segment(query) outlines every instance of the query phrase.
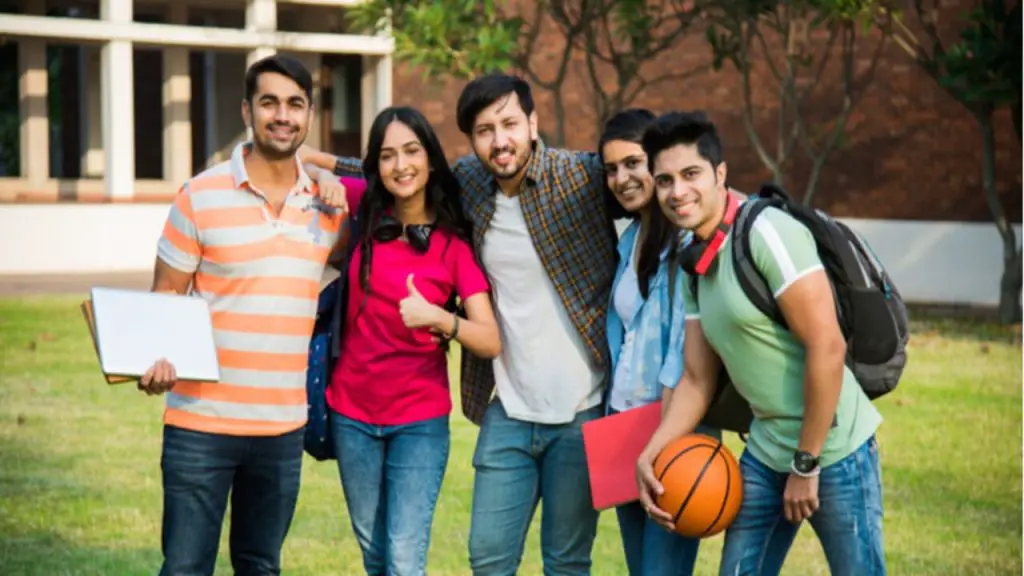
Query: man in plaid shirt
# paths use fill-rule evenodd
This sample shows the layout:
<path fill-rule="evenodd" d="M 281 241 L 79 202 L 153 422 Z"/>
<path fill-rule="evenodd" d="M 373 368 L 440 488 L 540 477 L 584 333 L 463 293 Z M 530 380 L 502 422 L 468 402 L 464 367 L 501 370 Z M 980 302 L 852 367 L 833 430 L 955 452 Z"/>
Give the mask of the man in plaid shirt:
<path fill-rule="evenodd" d="M 469 137 L 474 153 L 456 161 L 453 168 L 461 186 L 463 208 L 473 225 L 473 247 L 491 282 L 502 339 L 502 354 L 494 360 L 481 360 L 463 350 L 461 380 L 462 409 L 467 418 L 481 426 L 473 462 L 476 471 L 469 549 L 474 574 L 515 574 L 518 570 L 528 529 L 538 501 L 543 501 L 541 541 L 545 573 L 589 574 L 598 514 L 592 506 L 581 425 L 601 415 L 609 362 L 604 322 L 616 263 L 616 232 L 605 202 L 599 155 L 548 148 L 540 141 L 531 89 L 521 78 L 493 74 L 470 82 L 460 96 L 456 112 L 459 129 Z M 360 176 L 359 161 L 309 152 L 305 160 L 347 176 Z"/>

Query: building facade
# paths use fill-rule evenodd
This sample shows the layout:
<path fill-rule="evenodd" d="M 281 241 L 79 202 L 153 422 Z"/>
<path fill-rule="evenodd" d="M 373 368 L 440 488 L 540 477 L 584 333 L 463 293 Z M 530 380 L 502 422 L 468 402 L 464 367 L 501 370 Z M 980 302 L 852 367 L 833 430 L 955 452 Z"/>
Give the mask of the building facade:
<path fill-rule="evenodd" d="M 464 82 L 423 76 L 420 70 L 392 65 L 393 41 L 388 37 L 350 34 L 344 11 L 360 0 L 0 0 L 0 246 L 0 284 L 21 276 L 124 273 L 148 275 L 171 198 L 187 177 L 223 159 L 246 134 L 240 110 L 246 64 L 277 50 L 302 58 L 315 76 L 316 125 L 307 143 L 342 155 L 361 155 L 375 113 L 392 103 L 416 106 L 432 122 L 450 158 L 469 152 L 468 139 L 457 130 L 454 108 Z M 815 202 L 865 235 L 908 301 L 992 305 L 998 301 L 1003 249 L 981 189 L 981 138 L 973 118 L 891 43 L 884 51 L 875 76 L 850 120 L 847 135 L 824 169 Z M 654 69 L 688 72 L 687 78 L 650 87 L 629 104 L 655 110 L 704 109 L 721 126 L 732 186 L 748 192 L 770 178 L 750 143 L 742 122 L 743 94 L 739 76 L 733 70 L 712 71 L 704 31 L 697 30 L 664 53 Z M 562 89 L 566 147 L 593 150 L 598 138 L 595 105 L 582 55 L 575 54 Z M 1021 244 L 1021 147 L 1006 109 L 997 115 L 997 188 Z M 772 138 L 777 87 L 761 61 L 751 79 L 756 121 L 763 138 Z M 551 25 L 536 39 L 534 72 L 550 80 L 565 42 Z M 534 86 L 542 133 L 554 134 L 556 112 L 551 92 Z M 952 32 L 970 7 L 968 0 L 943 0 L 939 19 Z M 796 166 L 790 188 L 799 191 L 806 166 Z"/>
<path fill-rule="evenodd" d="M 0 202 L 99 201 L 165 202 L 190 175 L 226 158 L 233 146 L 247 135 L 241 116 L 244 71 L 248 63 L 279 50 L 300 58 L 314 74 L 317 124 L 310 132 L 309 144 L 348 154 L 359 154 L 375 112 L 391 103 L 391 38 L 347 33 L 344 11 L 354 0 L 0 0 L 0 85 L 0 169 Z"/>

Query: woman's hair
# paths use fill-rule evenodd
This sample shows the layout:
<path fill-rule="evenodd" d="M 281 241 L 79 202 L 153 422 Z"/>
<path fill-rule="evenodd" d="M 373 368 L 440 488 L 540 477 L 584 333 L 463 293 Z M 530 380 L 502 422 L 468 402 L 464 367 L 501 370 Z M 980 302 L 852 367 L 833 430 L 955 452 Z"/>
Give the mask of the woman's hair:
<path fill-rule="evenodd" d="M 646 208 L 649 213 L 649 229 L 640 250 L 637 269 L 638 283 L 642 297 L 648 298 L 650 281 L 656 275 L 661 259 L 661 252 L 670 245 L 676 234 L 674 227 L 660 209 Z M 656 115 L 647 109 L 632 108 L 621 111 L 606 122 L 598 144 L 598 152 L 604 165 L 604 146 L 611 141 L 626 141 L 641 145 L 645 131 L 656 121 Z M 640 217 L 639 213 L 631 213 L 625 210 L 611 191 L 606 177 L 604 181 L 605 197 L 609 212 L 615 219 L 627 218 L 636 219 Z M 658 202 L 657 198 L 652 196 L 649 202 Z"/>
<path fill-rule="evenodd" d="M 460 200 L 460 189 L 434 130 L 424 116 L 414 108 L 406 106 L 395 106 L 383 110 L 375 119 L 370 129 L 367 152 L 362 164 L 363 173 L 366 180 L 366 189 L 360 202 L 357 215 L 362 231 L 360 245 L 361 262 L 359 278 L 360 285 L 368 298 L 370 292 L 369 279 L 372 264 L 373 244 L 373 230 L 378 221 L 394 204 L 394 196 L 385 188 L 380 173 L 380 156 L 387 128 L 392 122 L 397 121 L 409 128 L 417 137 L 426 153 L 430 170 L 425 190 L 425 210 L 434 212 L 436 229 L 442 229 L 469 243 L 471 236 L 471 225 L 462 211 Z M 454 294 L 446 308 L 454 311 Z"/>

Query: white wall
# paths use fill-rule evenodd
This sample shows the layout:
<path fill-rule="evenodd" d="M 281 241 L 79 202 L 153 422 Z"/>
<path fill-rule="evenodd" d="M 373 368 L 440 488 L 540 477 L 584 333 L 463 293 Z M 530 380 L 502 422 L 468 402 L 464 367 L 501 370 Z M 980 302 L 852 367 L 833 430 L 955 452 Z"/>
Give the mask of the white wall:
<path fill-rule="evenodd" d="M 157 241 L 168 211 L 167 205 L 91 205 L 77 204 L 25 205 L 0 205 L 0 283 L 4 274 L 143 272 L 152 270 Z M 993 224 L 980 223 L 897 221 L 847 219 L 847 223 L 867 239 L 908 301 L 951 304 L 994 305 L 998 303 L 999 281 L 1002 270 L 1002 252 L 999 236 Z M 1019 247 L 1022 228 L 1016 227 Z"/>
<path fill-rule="evenodd" d="M 906 301 L 925 303 L 997 305 L 999 301 L 999 285 L 1003 267 L 1002 241 L 994 224 L 978 223 L 843 219 L 847 224 L 866 239 L 891 276 Z M 1021 247 L 1021 225 L 1015 225 L 1017 247 Z"/>
<path fill-rule="evenodd" d="M 0 206 L 0 283 L 4 274 L 86 273 L 151 271 L 154 264 L 156 245 L 169 210 L 169 204 L 74 204 L 30 205 L 8 204 Z"/>

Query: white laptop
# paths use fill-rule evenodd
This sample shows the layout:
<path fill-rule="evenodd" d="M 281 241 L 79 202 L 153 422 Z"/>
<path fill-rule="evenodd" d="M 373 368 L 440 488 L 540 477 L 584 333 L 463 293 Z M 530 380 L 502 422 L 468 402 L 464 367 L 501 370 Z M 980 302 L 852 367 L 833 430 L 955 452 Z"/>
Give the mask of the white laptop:
<path fill-rule="evenodd" d="M 96 338 L 100 364 L 104 374 L 140 377 L 161 357 L 173 364 L 178 380 L 219 381 L 220 372 L 209 309 L 206 301 L 198 297 L 113 288 L 94 287 L 91 292 Z"/>

